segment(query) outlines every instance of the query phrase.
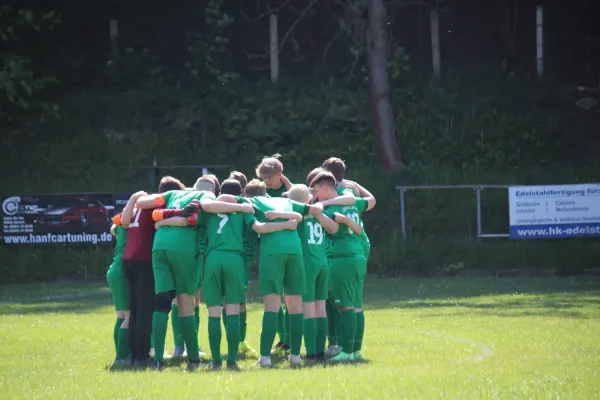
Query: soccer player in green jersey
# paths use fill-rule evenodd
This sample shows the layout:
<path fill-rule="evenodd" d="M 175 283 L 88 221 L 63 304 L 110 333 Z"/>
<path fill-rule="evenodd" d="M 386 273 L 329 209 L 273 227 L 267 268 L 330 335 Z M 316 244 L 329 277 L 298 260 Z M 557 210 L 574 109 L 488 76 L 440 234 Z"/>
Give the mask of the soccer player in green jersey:
<path fill-rule="evenodd" d="M 129 303 L 129 287 L 123 269 L 123 255 L 127 241 L 127 230 L 121 226 L 121 214 L 118 214 L 113 217 L 113 224 L 110 230 L 111 233 L 116 239 L 113 261 L 107 272 L 107 281 L 112 295 L 113 301 L 117 315 L 113 333 L 116 355 L 115 363 L 122 364 L 128 362 L 129 350 L 128 336 L 129 316 L 130 312 Z"/>
<path fill-rule="evenodd" d="M 292 184 L 289 180 L 283 173 L 284 168 L 282 162 L 278 159 L 282 156 L 279 154 L 275 154 L 269 158 L 265 156 L 261 162 L 256 168 L 255 173 L 265 184 L 267 188 L 267 194 L 271 197 L 281 197 L 291 188 Z M 289 316 L 284 302 L 281 306 L 278 316 L 278 333 L 280 340 L 272 350 L 271 355 L 280 357 L 284 357 L 289 354 L 290 348 L 290 343 Z"/>
<path fill-rule="evenodd" d="M 196 233 L 196 256 L 199 271 L 198 276 L 197 289 L 194 301 L 194 316 L 196 325 L 196 329 L 199 333 L 200 323 L 200 307 L 199 309 L 201 290 L 203 264 L 207 238 L 204 225 L 198 225 Z M 175 298 L 172 304 L 171 323 L 175 347 L 172 357 L 186 357 L 187 353 L 185 349 L 183 335 L 180 324 L 179 309 Z M 216 193 L 218 186 L 218 179 L 213 175 L 207 175 L 199 178 L 190 190 L 200 191 L 206 191 Z M 199 355 L 201 358 L 205 355 L 200 347 Z"/>
<path fill-rule="evenodd" d="M 328 277 L 327 240 L 321 225 L 317 219 L 309 215 L 298 225 L 298 231 L 302 245 L 306 280 L 306 287 L 303 297 L 304 327 L 304 341 L 306 349 L 306 362 L 314 362 L 324 359 L 324 354 L 328 324 L 325 304 L 328 294 Z M 288 198 L 301 203 L 308 203 L 311 197 L 307 185 L 293 185 L 288 192 Z M 353 195 L 338 197 L 322 205 L 353 205 L 356 200 Z M 322 215 L 320 219 L 330 219 L 326 216 Z"/>
<path fill-rule="evenodd" d="M 356 196 L 375 201 L 374 196 L 365 188 L 356 182 L 345 178 L 346 168 L 344 161 L 336 157 L 332 157 L 323 162 L 323 169 L 331 172 L 336 180 L 338 194 L 343 193 L 352 193 Z M 362 340 L 364 335 L 365 319 L 363 307 L 356 309 L 357 323 L 357 339 L 355 343 L 355 358 L 361 358 Z M 363 226 L 363 232 L 361 236 L 361 241 L 366 260 L 368 264 L 371 248 L 369 239 L 362 223 L 362 214 L 361 216 L 361 226 Z M 337 346 L 332 348 L 331 354 L 334 355 L 340 350 Z"/>
<path fill-rule="evenodd" d="M 289 190 L 292 185 L 288 178 L 283 173 L 283 163 L 278 159 L 282 156 L 279 154 L 275 154 L 270 157 L 264 157 L 260 164 L 256 168 L 255 175 L 265 182 L 267 194 L 272 197 L 282 197 L 282 194 Z"/>
<path fill-rule="evenodd" d="M 220 369 L 222 365 L 222 358 L 220 349 L 221 337 L 221 310 L 224 297 L 227 301 L 226 324 L 226 333 L 228 345 L 227 362 L 227 369 L 238 370 L 237 358 L 241 334 L 240 323 L 240 305 L 245 302 L 245 294 L 246 276 L 243 257 L 243 231 L 248 227 L 260 234 L 267 234 L 282 230 L 295 230 L 298 224 L 294 219 L 285 222 L 265 223 L 257 222 L 254 216 L 250 214 L 231 213 L 229 214 L 211 214 L 206 217 L 206 227 L 208 236 L 207 255 L 205 263 L 204 283 L 204 292 L 209 314 L 209 337 L 214 369 Z M 237 180 L 227 179 L 221 186 L 221 193 L 237 196 L 241 195 L 241 186 Z M 176 217 L 161 221 L 161 226 L 170 225 L 178 225 L 197 224 L 199 220 L 195 214 L 187 219 Z"/>
<path fill-rule="evenodd" d="M 272 365 L 270 355 L 272 346 L 277 330 L 278 318 L 281 302 L 281 294 L 284 293 L 290 322 L 290 365 L 294 367 L 301 365 L 300 352 L 302 339 L 303 323 L 302 295 L 305 288 L 305 277 L 301 243 L 297 232 L 285 231 L 279 231 L 261 235 L 259 263 L 259 284 L 261 293 L 264 297 L 264 304 L 263 325 L 261 335 L 259 366 L 268 367 Z M 256 218 L 261 222 L 294 219 L 301 220 L 303 215 L 314 215 L 322 213 L 322 206 L 301 204 L 288 199 L 267 197 L 265 183 L 254 178 L 246 187 L 246 198 L 223 195 L 218 198 L 227 201 L 233 201 L 252 204 L 256 209 Z"/>
<path fill-rule="evenodd" d="M 322 214 L 328 216 L 330 220 L 316 217 L 331 237 L 330 283 L 335 300 L 335 304 L 339 311 L 340 319 L 340 336 L 342 351 L 330 360 L 334 362 L 349 361 L 355 360 L 355 356 L 361 357 L 360 350 L 355 355 L 355 343 L 357 339 L 357 323 L 356 310 L 362 310 L 362 289 L 366 272 L 366 260 L 360 235 L 362 234 L 361 213 L 371 209 L 375 206 L 375 198 L 366 199 L 358 198 L 354 206 L 332 206 L 325 208 Z M 311 182 L 312 193 L 321 201 L 332 199 L 338 195 L 334 176 L 330 172 L 322 171 Z"/>
<path fill-rule="evenodd" d="M 200 363 L 198 340 L 198 334 L 193 309 L 195 295 L 197 290 L 199 269 L 196 257 L 196 232 L 195 227 L 166 227 L 156 232 L 153 248 L 153 266 L 157 304 L 153 317 L 153 332 L 155 351 L 155 368 L 163 368 L 165 364 L 163 356 L 165 339 L 168 321 L 168 316 L 173 298 L 177 297 L 181 327 L 188 354 L 188 366 L 195 369 Z M 236 212 L 253 213 L 254 209 L 246 205 L 237 205 L 215 201 L 214 193 L 182 190 L 177 190 L 158 194 L 139 197 L 137 203 L 138 207 L 145 209 L 165 206 L 169 209 L 183 208 L 195 200 L 199 201 L 202 208 L 205 212 L 217 213 Z"/>
<path fill-rule="evenodd" d="M 245 284 L 245 288 L 247 292 L 248 286 L 251 267 L 256 266 L 258 238 L 258 234 L 253 230 L 247 228 L 244 232 L 244 249 L 243 253 L 246 277 Z M 241 333 L 239 349 L 239 353 L 248 356 L 258 356 L 258 353 L 246 342 L 247 326 L 247 299 L 245 296 L 245 302 L 240 305 L 240 325 Z M 229 179 L 235 179 L 241 184 L 241 195 L 245 197 L 245 191 L 248 181 L 246 175 L 238 171 L 232 171 L 229 176 Z M 226 305 L 225 303 L 222 312 L 224 325 L 226 325 Z"/>

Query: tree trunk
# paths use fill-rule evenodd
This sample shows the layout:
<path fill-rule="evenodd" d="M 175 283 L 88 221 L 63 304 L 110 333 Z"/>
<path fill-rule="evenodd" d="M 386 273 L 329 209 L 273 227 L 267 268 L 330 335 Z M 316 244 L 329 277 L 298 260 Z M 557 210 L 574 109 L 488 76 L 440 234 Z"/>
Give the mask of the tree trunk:
<path fill-rule="evenodd" d="M 370 88 L 375 131 L 378 141 L 380 163 L 385 170 L 394 171 L 403 167 L 399 148 L 396 139 L 395 118 L 390 99 L 390 88 L 387 68 L 389 59 L 388 50 L 389 44 L 387 34 L 387 11 L 383 0 L 368 0 L 368 18 L 369 22 L 368 39 L 368 61 Z"/>

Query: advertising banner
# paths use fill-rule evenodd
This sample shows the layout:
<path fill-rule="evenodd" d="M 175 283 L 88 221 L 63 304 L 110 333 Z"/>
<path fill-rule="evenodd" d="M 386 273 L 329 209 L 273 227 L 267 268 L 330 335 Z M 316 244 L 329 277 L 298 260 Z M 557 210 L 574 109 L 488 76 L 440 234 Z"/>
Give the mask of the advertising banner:
<path fill-rule="evenodd" d="M 8 196 L 0 198 L 2 205 L 2 231 L 0 235 L 0 241 L 8 245 L 109 245 L 114 242 L 110 230 L 113 215 L 121 211 L 129 199 L 130 194 L 100 193 L 73 193 L 71 194 L 47 194 L 20 196 Z"/>
<path fill-rule="evenodd" d="M 512 239 L 546 239 L 600 236 L 600 184 L 579 184 L 575 185 L 543 186 L 531 186 L 509 187 L 509 195 L 510 235 Z"/>

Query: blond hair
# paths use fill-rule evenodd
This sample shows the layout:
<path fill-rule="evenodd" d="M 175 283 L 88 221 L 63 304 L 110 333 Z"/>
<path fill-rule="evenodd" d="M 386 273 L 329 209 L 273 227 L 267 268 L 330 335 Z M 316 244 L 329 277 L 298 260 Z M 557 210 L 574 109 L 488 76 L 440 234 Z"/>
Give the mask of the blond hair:
<path fill-rule="evenodd" d="M 306 203 L 310 198 L 310 194 L 309 190 L 307 186 L 303 184 L 295 184 L 287 191 L 287 197 L 292 200 L 302 203 Z"/>
<path fill-rule="evenodd" d="M 245 194 L 247 197 L 262 196 L 266 195 L 266 186 L 264 182 L 258 179 L 252 179 L 247 185 L 245 189 Z"/>
<path fill-rule="evenodd" d="M 260 164 L 256 168 L 256 172 L 255 170 L 256 175 L 260 178 L 266 178 L 274 175 L 278 173 L 283 173 L 283 163 L 278 159 L 282 156 L 279 154 L 275 154 L 270 157 L 264 157 Z"/>
<path fill-rule="evenodd" d="M 210 177 L 206 176 L 202 176 L 197 180 L 193 187 L 194 192 L 195 191 L 209 191 L 214 193 L 216 187 L 215 183 Z"/>

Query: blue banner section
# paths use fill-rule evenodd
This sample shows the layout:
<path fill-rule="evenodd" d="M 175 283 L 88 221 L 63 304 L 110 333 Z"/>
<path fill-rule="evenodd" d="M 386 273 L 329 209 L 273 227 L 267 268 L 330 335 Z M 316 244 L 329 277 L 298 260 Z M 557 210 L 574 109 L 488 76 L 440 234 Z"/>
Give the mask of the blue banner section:
<path fill-rule="evenodd" d="M 530 225 L 510 226 L 510 234 L 512 239 L 548 239 L 567 238 L 600 236 L 600 222 L 595 222 L 591 223 L 578 223 L 558 224 Z"/>

